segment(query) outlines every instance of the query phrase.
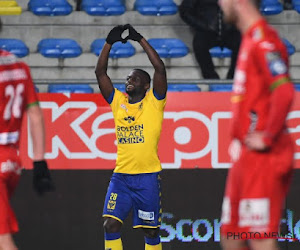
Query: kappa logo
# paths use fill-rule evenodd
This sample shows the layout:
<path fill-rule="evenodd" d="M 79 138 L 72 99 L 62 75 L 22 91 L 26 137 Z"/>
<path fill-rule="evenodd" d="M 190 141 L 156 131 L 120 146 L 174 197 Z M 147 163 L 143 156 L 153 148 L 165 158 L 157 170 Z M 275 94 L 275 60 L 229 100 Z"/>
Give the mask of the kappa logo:
<path fill-rule="evenodd" d="M 54 102 L 48 102 L 42 101 L 41 106 L 48 116 L 48 124 L 54 132 L 49 135 L 48 142 L 49 148 L 45 155 L 46 159 L 58 159 L 63 156 L 74 161 L 77 159 L 83 159 L 92 160 L 97 158 L 111 161 L 115 161 L 117 156 L 116 152 L 117 148 L 110 141 L 115 140 L 115 132 L 113 113 L 109 112 L 98 114 L 98 109 L 96 103 L 89 101 L 68 101 L 61 105 Z M 219 133 L 215 134 L 218 129 L 220 123 L 225 122 L 232 117 L 230 112 L 214 112 L 210 118 L 200 112 L 192 111 L 173 112 L 167 111 L 164 114 L 164 125 L 170 129 L 171 138 L 168 134 L 165 140 L 163 132 L 161 142 L 166 142 L 168 147 L 161 146 L 167 158 L 162 158 L 162 166 L 166 169 L 180 168 L 182 164 L 182 160 L 197 160 L 211 153 L 212 157 L 210 163 L 213 168 L 226 168 L 230 167 L 230 163 L 220 159 L 223 153 L 219 151 Z M 122 139 L 121 142 L 126 143 L 144 143 L 144 136 L 139 128 L 137 132 L 134 128 L 134 131 L 123 131 L 127 133 L 139 133 L 128 140 Z M 200 125 L 202 128 L 201 136 L 205 136 L 207 140 L 201 140 L 202 144 L 196 148 L 189 145 L 195 145 L 192 140 L 198 140 L 199 130 Z M 27 144 L 29 157 L 33 158 L 33 151 L 29 128 L 27 127 L 28 135 Z M 91 136 L 81 125 L 87 122 L 91 127 Z M 59 129 L 63 124 L 68 127 L 68 134 Z M 70 134 L 74 137 L 79 144 L 74 146 L 74 140 L 70 140 Z M 77 114 L 73 116 L 66 115 L 66 113 L 73 112 L 74 108 Z M 97 119 L 92 119 L 95 114 L 97 114 Z M 130 117 L 131 124 L 133 119 L 131 119 L 136 117 Z"/>
<path fill-rule="evenodd" d="M 131 116 L 127 116 L 129 117 L 126 117 L 123 119 L 129 123 L 132 123 L 130 122 L 135 121 L 135 117 Z"/>

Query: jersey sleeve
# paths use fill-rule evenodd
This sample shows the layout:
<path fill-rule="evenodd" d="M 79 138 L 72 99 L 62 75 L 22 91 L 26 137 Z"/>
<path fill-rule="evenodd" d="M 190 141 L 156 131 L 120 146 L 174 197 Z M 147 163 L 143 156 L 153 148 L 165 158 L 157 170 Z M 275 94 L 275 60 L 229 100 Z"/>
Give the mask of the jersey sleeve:
<path fill-rule="evenodd" d="M 111 103 L 110 104 L 111 108 L 114 114 L 116 112 L 120 104 L 125 98 L 124 94 L 122 92 L 115 88 L 114 91 L 114 92 Z"/>
<path fill-rule="evenodd" d="M 26 108 L 28 108 L 31 106 L 35 105 L 39 105 L 39 101 L 36 93 L 33 81 L 31 75 L 29 67 L 24 63 L 21 63 L 23 68 L 25 69 L 27 75 L 27 79 L 25 84 L 26 86 Z"/>
<path fill-rule="evenodd" d="M 288 58 L 286 48 L 279 43 L 277 44 L 264 41 L 258 44 L 256 56 L 258 57 L 257 63 L 258 63 L 263 75 L 265 81 L 268 87 L 272 94 L 270 100 L 270 109 L 265 130 L 265 136 L 264 140 L 267 146 L 271 146 L 275 139 L 283 130 L 285 126 L 285 121 L 292 103 L 294 94 L 294 90 L 293 85 L 290 79 L 288 71 Z"/>
<path fill-rule="evenodd" d="M 256 49 L 254 54 L 256 58 L 255 62 L 257 62 L 265 83 L 266 83 L 271 91 L 274 91 L 278 87 L 283 84 L 290 83 L 290 79 L 288 69 L 288 59 L 287 52 L 285 47 L 279 43 L 275 43 L 268 41 L 262 41 L 257 44 Z"/>
<path fill-rule="evenodd" d="M 148 94 L 149 94 L 149 98 L 156 109 L 157 108 L 159 110 L 164 110 L 166 103 L 166 95 L 163 99 L 159 99 L 155 96 L 153 90 L 154 92 L 153 88 L 151 88 Z"/>

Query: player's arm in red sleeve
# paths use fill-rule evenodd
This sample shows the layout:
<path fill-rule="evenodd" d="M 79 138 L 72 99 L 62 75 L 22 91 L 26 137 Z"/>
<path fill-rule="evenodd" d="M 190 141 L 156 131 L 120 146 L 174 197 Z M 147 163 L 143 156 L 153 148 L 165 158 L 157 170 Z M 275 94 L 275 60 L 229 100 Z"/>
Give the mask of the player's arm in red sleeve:
<path fill-rule="evenodd" d="M 294 87 L 290 79 L 288 71 L 288 62 L 287 53 L 282 50 L 278 49 L 272 44 L 275 48 L 273 48 L 267 44 L 263 44 L 263 43 L 258 44 L 258 48 L 257 52 L 258 60 L 257 60 L 259 64 L 266 81 L 271 92 L 270 107 L 269 117 L 268 118 L 266 128 L 264 132 L 264 141 L 267 146 L 270 147 L 280 132 L 284 129 L 286 118 L 290 109 L 293 100 L 294 94 Z"/>
<path fill-rule="evenodd" d="M 55 187 L 50 174 L 47 163 L 45 159 L 45 131 L 43 113 L 39 105 L 37 96 L 31 76 L 29 67 L 24 63 L 22 63 L 27 75 L 26 88 L 26 96 L 27 114 L 29 122 L 31 138 L 32 138 L 33 150 L 33 186 L 36 192 L 40 195 L 42 195 L 46 192 L 54 191 Z"/>
<path fill-rule="evenodd" d="M 43 115 L 42 111 L 39 106 L 39 102 L 38 99 L 31 76 L 29 67 L 25 63 L 21 62 L 20 63 L 25 70 L 27 75 L 26 86 L 26 103 L 27 115 L 29 120 L 30 126 L 30 131 L 33 143 L 33 160 L 36 161 L 44 160 L 45 146 L 45 133 Z"/>

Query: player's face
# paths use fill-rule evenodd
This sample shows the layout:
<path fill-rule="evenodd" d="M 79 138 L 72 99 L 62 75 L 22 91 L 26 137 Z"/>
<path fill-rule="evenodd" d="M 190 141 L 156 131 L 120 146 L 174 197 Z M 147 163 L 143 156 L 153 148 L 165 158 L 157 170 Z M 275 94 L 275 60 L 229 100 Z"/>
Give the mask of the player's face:
<path fill-rule="evenodd" d="M 127 77 L 126 81 L 125 86 L 126 93 L 130 95 L 141 94 L 145 92 L 146 91 L 142 76 L 136 71 L 132 71 Z"/>
<path fill-rule="evenodd" d="M 236 22 L 236 17 L 235 6 L 233 5 L 238 4 L 233 1 L 235 0 L 219 0 L 219 5 L 221 8 L 223 12 L 223 17 L 225 22 L 233 24 L 237 23 Z"/>

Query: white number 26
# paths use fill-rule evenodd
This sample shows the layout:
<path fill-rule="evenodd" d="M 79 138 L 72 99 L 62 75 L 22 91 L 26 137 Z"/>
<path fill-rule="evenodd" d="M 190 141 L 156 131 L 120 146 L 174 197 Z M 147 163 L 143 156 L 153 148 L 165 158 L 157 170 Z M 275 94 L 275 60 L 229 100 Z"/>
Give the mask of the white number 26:
<path fill-rule="evenodd" d="M 15 89 L 13 85 L 10 85 L 6 86 L 5 91 L 5 96 L 10 98 L 9 99 L 8 102 L 5 107 L 4 114 L 3 116 L 4 120 L 9 120 L 11 117 L 12 116 L 16 118 L 20 118 L 21 116 L 21 110 L 23 99 L 22 94 L 24 90 L 24 84 L 19 84 L 15 87 Z"/>

